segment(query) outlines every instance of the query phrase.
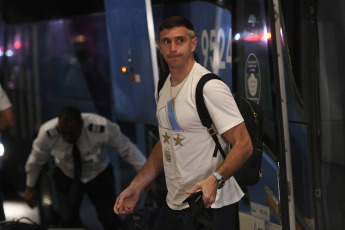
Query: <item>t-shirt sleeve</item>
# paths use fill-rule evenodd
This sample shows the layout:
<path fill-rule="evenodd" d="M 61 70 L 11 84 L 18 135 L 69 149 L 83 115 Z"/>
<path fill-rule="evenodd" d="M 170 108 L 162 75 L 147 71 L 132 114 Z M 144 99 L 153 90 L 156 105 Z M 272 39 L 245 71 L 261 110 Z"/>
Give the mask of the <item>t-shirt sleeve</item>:
<path fill-rule="evenodd" d="M 0 111 L 4 110 L 12 106 L 11 105 L 11 104 L 5 92 L 1 86 L 0 84 Z"/>

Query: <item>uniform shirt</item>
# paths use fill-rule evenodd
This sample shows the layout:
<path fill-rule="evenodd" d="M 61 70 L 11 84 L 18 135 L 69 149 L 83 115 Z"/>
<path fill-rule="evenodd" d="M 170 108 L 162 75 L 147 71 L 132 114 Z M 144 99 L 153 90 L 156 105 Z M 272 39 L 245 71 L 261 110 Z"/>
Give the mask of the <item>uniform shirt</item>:
<path fill-rule="evenodd" d="M 89 182 L 103 171 L 108 165 L 110 161 L 108 154 L 103 151 L 104 146 L 111 146 L 124 160 L 133 165 L 138 172 L 144 164 L 146 159 L 136 146 L 120 130 L 119 126 L 103 117 L 95 114 L 87 113 L 82 113 L 83 124 L 83 128 L 80 136 L 77 142 L 77 145 L 80 151 L 82 160 L 82 168 L 81 181 L 85 183 Z M 34 187 L 42 167 L 48 160 L 51 154 L 54 158 L 56 166 L 62 170 L 66 176 L 73 178 L 74 172 L 74 164 L 72 152 L 73 145 L 65 141 L 59 134 L 57 129 L 58 123 L 58 118 L 54 118 L 41 126 L 37 137 L 34 141 L 31 153 L 26 164 L 27 179 L 26 184 L 30 187 Z"/>
<path fill-rule="evenodd" d="M 11 105 L 11 104 L 5 92 L 1 86 L 0 84 L 0 111 L 2 111 L 12 106 Z"/>
<path fill-rule="evenodd" d="M 163 159 L 164 169 L 168 191 L 167 200 L 169 207 L 175 210 L 180 210 L 189 206 L 182 201 L 187 198 L 186 191 L 190 190 L 196 183 L 207 178 L 221 165 L 224 160 L 219 151 L 216 158 L 212 156 L 215 148 L 215 143 L 207 131 L 207 128 L 202 125 L 196 109 L 195 98 L 195 90 L 200 78 L 209 71 L 197 63 L 195 63 L 188 77 L 181 83 L 170 90 L 170 74 L 160 92 L 157 107 L 157 116 L 159 123 L 160 140 L 162 145 Z M 206 105 L 218 132 L 218 138 L 226 153 L 229 149 L 229 144 L 220 134 L 221 134 L 244 121 L 239 111 L 232 95 L 228 87 L 222 81 L 216 80 L 211 80 L 206 83 L 203 90 L 204 97 Z M 211 208 L 219 208 L 236 202 L 240 200 L 243 194 L 235 179 L 232 177 L 226 181 L 223 188 L 217 191 L 216 201 L 212 204 Z M 172 98 L 178 94 L 175 100 L 174 106 L 172 109 Z"/>

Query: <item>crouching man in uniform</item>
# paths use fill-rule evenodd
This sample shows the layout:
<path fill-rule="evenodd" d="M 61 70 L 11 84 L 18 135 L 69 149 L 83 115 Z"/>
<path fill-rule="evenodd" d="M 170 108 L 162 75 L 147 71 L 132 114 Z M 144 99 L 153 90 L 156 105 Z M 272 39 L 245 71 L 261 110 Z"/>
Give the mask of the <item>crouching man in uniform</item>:
<path fill-rule="evenodd" d="M 65 107 L 60 112 L 58 117 L 46 122 L 40 127 L 38 135 L 33 143 L 32 150 L 25 166 L 27 175 L 26 186 L 24 197 L 30 207 L 37 206 L 37 194 L 35 188 L 41 169 L 47 162 L 50 156 L 54 157 L 55 164 L 54 175 L 54 180 L 57 193 L 59 212 L 61 218 L 58 227 L 81 227 L 82 225 L 79 213 L 84 193 L 86 193 L 96 209 L 98 217 L 105 230 L 110 230 L 118 229 L 121 223 L 121 219 L 117 215 L 113 213 L 112 205 L 115 200 L 115 194 L 113 168 L 110 162 L 109 156 L 102 150 L 106 146 L 110 146 L 126 161 L 139 171 L 147 159 L 139 150 L 120 130 L 119 126 L 103 117 L 95 114 L 87 113 L 81 113 L 76 107 Z"/>

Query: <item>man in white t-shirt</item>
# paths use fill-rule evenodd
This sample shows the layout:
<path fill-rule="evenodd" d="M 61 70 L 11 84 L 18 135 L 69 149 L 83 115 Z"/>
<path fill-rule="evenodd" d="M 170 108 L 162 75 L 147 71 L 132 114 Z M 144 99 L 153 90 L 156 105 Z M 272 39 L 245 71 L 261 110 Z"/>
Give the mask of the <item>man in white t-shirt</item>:
<path fill-rule="evenodd" d="M 158 44 L 160 51 L 169 67 L 170 74 L 160 92 L 156 92 L 157 106 L 157 116 L 159 123 L 159 130 L 160 138 L 142 169 L 127 188 L 118 197 L 113 210 L 118 214 L 130 214 L 138 200 L 140 192 L 164 169 L 168 193 L 166 200 L 167 205 L 163 206 L 154 224 L 152 229 L 187 229 L 199 229 L 195 221 L 188 203 L 182 203 L 188 196 L 200 190 L 203 194 L 202 198 L 205 206 L 211 215 L 216 229 L 236 229 L 236 204 L 244 194 L 232 176 L 239 169 L 252 153 L 252 144 L 241 114 L 228 87 L 222 81 L 216 80 L 209 81 L 205 84 L 203 92 L 206 105 L 211 116 L 221 145 L 228 153 L 225 161 L 219 153 L 215 158 L 213 154 L 215 143 L 201 122 L 197 112 L 195 101 L 195 90 L 199 79 L 209 71 L 195 62 L 193 53 L 196 47 L 197 39 L 194 34 L 193 25 L 186 19 L 182 17 L 171 17 L 164 20 L 160 26 Z M 232 147 L 229 151 L 229 142 Z"/>

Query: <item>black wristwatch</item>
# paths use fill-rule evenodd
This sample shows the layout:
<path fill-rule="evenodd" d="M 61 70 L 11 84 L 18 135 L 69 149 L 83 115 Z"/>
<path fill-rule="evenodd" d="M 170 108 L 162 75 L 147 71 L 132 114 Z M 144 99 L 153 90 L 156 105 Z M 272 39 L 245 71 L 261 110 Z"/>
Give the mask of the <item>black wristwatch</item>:
<path fill-rule="evenodd" d="M 213 172 L 212 175 L 215 176 L 218 182 L 217 189 L 220 189 L 224 186 L 225 182 L 224 178 L 218 173 L 217 172 Z"/>

